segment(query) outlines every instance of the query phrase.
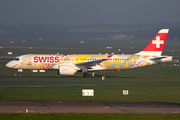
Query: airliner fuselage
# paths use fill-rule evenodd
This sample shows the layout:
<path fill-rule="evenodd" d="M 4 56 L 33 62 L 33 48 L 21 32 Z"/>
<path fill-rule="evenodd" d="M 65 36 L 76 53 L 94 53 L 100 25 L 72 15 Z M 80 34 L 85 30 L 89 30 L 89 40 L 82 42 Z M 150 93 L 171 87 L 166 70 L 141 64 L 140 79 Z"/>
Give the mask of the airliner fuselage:
<path fill-rule="evenodd" d="M 107 70 L 125 70 L 155 64 L 162 62 L 170 61 L 172 60 L 172 56 L 163 56 L 161 55 L 165 42 L 169 29 L 161 29 L 156 35 L 143 50 L 138 53 L 130 55 L 120 54 L 114 54 L 112 53 L 108 55 L 109 54 L 102 54 L 104 55 L 98 54 L 30 54 L 22 55 L 17 57 L 5 65 L 9 68 L 16 69 L 24 70 L 22 69 L 35 70 L 58 70 L 60 75 L 73 75 L 77 72 L 80 71 L 84 72 L 84 77 L 88 77 L 88 71 Z"/>

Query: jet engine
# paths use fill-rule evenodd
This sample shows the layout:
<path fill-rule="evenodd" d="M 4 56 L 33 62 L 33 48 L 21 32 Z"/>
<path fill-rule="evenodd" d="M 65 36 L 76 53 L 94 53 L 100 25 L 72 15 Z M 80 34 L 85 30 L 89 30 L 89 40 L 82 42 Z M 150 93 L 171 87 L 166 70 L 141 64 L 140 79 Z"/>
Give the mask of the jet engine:
<path fill-rule="evenodd" d="M 75 75 L 73 74 L 77 72 L 75 71 L 77 71 L 75 66 L 65 65 L 60 65 L 59 68 L 59 75 Z"/>

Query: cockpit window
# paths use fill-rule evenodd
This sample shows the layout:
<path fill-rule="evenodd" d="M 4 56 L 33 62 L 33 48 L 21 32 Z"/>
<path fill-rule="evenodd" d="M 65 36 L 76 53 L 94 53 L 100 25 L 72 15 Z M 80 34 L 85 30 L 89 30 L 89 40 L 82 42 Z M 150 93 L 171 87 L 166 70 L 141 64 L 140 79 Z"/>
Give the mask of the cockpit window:
<path fill-rule="evenodd" d="M 12 60 L 19 61 L 19 58 L 15 58 Z"/>

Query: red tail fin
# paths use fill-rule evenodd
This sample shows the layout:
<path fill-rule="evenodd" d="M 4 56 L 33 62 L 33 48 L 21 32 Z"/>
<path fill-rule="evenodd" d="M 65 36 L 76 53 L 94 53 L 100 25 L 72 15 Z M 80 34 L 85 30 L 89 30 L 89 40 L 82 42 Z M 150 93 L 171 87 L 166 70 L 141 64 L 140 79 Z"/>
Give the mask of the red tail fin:
<path fill-rule="evenodd" d="M 162 52 L 166 39 L 169 29 L 161 29 L 156 35 L 149 43 L 141 52 L 137 53 L 139 55 L 151 55 L 160 56 Z"/>

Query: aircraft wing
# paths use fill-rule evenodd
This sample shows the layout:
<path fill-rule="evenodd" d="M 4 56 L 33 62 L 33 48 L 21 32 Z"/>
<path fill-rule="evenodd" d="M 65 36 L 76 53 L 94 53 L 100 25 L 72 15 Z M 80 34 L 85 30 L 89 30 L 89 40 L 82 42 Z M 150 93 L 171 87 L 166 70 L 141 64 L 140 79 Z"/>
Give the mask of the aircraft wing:
<path fill-rule="evenodd" d="M 99 64 L 104 61 L 109 60 L 107 59 L 101 59 L 97 60 L 91 61 L 81 63 L 75 64 L 78 68 L 83 69 L 91 69 L 92 66 L 97 66 L 95 65 Z"/>
<path fill-rule="evenodd" d="M 110 54 L 106 57 L 102 59 L 95 60 L 81 63 L 75 64 L 78 68 L 83 69 L 90 69 L 93 67 L 91 66 L 96 66 L 96 65 L 101 63 L 102 62 L 110 59 L 114 54 L 115 53 L 112 53 Z"/>

